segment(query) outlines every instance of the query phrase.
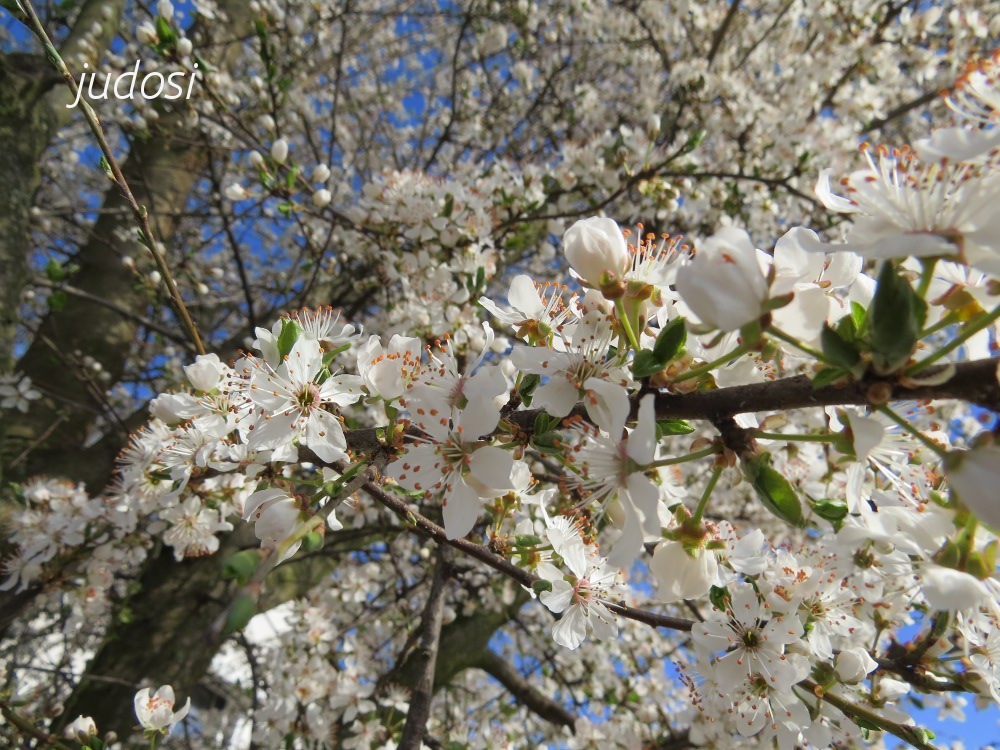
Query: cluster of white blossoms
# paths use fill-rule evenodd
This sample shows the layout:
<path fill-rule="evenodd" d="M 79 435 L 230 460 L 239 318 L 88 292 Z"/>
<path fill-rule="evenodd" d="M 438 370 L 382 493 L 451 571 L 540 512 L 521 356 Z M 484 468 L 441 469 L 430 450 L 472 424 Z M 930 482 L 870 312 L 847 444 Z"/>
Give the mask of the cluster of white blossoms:
<path fill-rule="evenodd" d="M 291 733 L 314 742 L 341 733 L 344 748 L 391 747 L 409 696 L 376 683 L 365 670 L 413 647 L 409 632 L 381 613 L 381 596 L 398 595 L 409 621 L 421 609 L 429 543 L 399 540 L 414 531 L 469 553 L 445 625 L 476 617 L 475 603 L 508 606 L 537 597 L 518 626 L 547 634 L 546 658 L 555 668 L 571 670 L 568 654 L 614 654 L 592 670 L 610 682 L 625 658 L 654 658 L 661 673 L 669 627 L 683 644 L 669 652 L 689 693 L 688 740 L 721 746 L 736 736 L 785 747 L 846 745 L 887 726 L 912 743 L 927 739 L 904 708 L 907 695 L 940 689 L 1000 703 L 1000 584 L 996 572 L 1000 451 L 989 432 L 961 443 L 979 415 L 955 391 L 942 403 L 928 401 L 971 359 L 988 361 L 986 390 L 994 389 L 1000 267 L 1000 165 L 995 148 L 996 59 L 968 71 L 951 106 L 991 127 L 940 131 L 914 149 L 865 148 L 866 167 L 834 185 L 825 169 L 815 192 L 826 207 L 855 217 L 843 243 L 825 242 L 807 227 L 788 227 L 761 248 L 746 230 L 731 225 L 691 240 L 623 230 L 609 217 L 588 217 L 568 227 L 561 242 L 569 273 L 557 283 L 514 274 L 505 298 L 484 295 L 496 269 L 488 193 L 503 191 L 509 173 L 453 182 L 400 170 L 371 181 L 352 221 L 377 225 L 404 208 L 412 222 L 400 232 L 405 242 L 440 244 L 442 253 L 401 254 L 381 272 L 413 299 L 384 314 L 384 335 L 367 336 L 332 310 L 303 310 L 257 330 L 252 349 L 228 365 L 211 353 L 184 367 L 185 387 L 152 400 L 152 421 L 135 434 L 120 461 L 114 492 L 103 500 L 49 479 L 26 483 L 3 588 L 44 585 L 51 562 L 86 544 L 102 550 L 105 592 L 117 571 L 136 566 L 156 538 L 180 560 L 213 554 L 240 519 L 252 524 L 262 552 L 243 550 L 227 560 L 227 572 L 256 597 L 267 571 L 343 531 L 376 527 L 375 539 L 329 575 L 330 586 L 293 605 L 290 626 L 268 655 L 276 695 L 255 713 L 256 738 L 275 745 Z M 166 733 L 187 715 L 166 686 L 135 695 L 135 715 L 150 735 Z M 662 719 L 636 710 L 635 725 L 607 733 L 622 747 Z M 1 392 L 18 411 L 33 398 L 29 382 Z M 667 679 L 650 674 L 651 691 L 632 702 L 661 702 Z M 274 170 L 289 159 L 288 143 L 278 138 L 269 151 Z M 579 721 L 576 746 L 608 739 Z M 580 708 L 601 697 L 578 698 L 566 679 L 560 697 Z M 93 722 L 81 716 L 70 734 L 90 738 Z M 476 298 L 491 320 L 476 318 Z M 386 522 L 375 503 L 397 515 Z"/>

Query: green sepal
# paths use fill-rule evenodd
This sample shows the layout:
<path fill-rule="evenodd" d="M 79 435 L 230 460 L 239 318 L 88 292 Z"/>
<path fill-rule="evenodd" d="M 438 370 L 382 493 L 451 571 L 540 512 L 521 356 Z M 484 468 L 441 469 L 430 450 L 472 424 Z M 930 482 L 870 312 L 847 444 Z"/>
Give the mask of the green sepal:
<path fill-rule="evenodd" d="M 742 461 L 744 474 L 755 490 L 762 503 L 771 513 L 788 523 L 797 527 L 805 527 L 805 519 L 803 515 L 801 500 L 789 481 L 771 465 L 771 455 L 765 452 L 757 456 L 744 457 Z"/>
<path fill-rule="evenodd" d="M 521 534 L 516 536 L 515 537 L 515 545 L 518 547 L 534 547 L 542 544 L 543 540 L 536 535 L 528 534 Z"/>
<path fill-rule="evenodd" d="M 538 414 L 534 421 L 532 430 L 534 435 L 540 435 L 548 432 L 557 427 L 561 422 L 563 418 L 550 416 L 544 411 Z"/>

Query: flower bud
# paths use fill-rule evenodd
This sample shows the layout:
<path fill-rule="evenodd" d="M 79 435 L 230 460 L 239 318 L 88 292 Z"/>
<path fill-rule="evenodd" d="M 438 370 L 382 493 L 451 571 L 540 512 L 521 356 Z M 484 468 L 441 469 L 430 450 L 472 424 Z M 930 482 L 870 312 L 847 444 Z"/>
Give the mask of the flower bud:
<path fill-rule="evenodd" d="M 620 279 L 628 264 L 628 251 L 626 241 L 617 223 L 612 219 L 594 217 L 578 221 L 566 231 L 563 240 L 564 252 L 573 271 L 591 287 L 600 288 L 602 277 L 609 273 Z"/>
<path fill-rule="evenodd" d="M 168 21 L 172 20 L 174 15 L 174 8 L 172 2 L 169 0 L 160 0 L 157 4 L 157 9 L 158 15 Z"/>
<path fill-rule="evenodd" d="M 147 22 L 144 22 L 137 27 L 136 34 L 138 41 L 145 44 L 156 44 L 158 41 L 158 37 L 155 28 Z"/>
<path fill-rule="evenodd" d="M 855 683 L 862 680 L 878 666 L 865 649 L 861 648 L 852 648 L 841 651 L 837 656 L 835 662 L 835 672 L 839 680 L 846 683 Z"/>
<path fill-rule="evenodd" d="M 255 150 L 254 150 L 249 153 L 248 158 L 250 165 L 256 169 L 262 169 L 266 168 L 264 159 L 261 153 Z"/>
<path fill-rule="evenodd" d="M 324 188 L 316 191 L 312 197 L 312 202 L 315 207 L 322 208 L 328 205 L 332 199 L 332 195 L 330 190 Z"/>
<path fill-rule="evenodd" d="M 288 155 L 288 144 L 286 140 L 281 138 L 273 142 L 271 149 L 271 156 L 276 164 L 284 164 Z"/>
<path fill-rule="evenodd" d="M 227 186 L 224 191 L 225 197 L 231 201 L 235 202 L 237 201 L 244 200 L 247 196 L 246 190 L 242 186 L 237 183 L 234 183 Z"/>
<path fill-rule="evenodd" d="M 176 48 L 178 54 L 182 57 L 187 57 L 193 52 L 193 45 L 191 40 L 185 37 L 178 40 Z"/>
<path fill-rule="evenodd" d="M 313 170 L 311 176 L 311 181 L 317 183 L 325 183 L 329 178 L 331 173 L 329 167 L 324 164 L 318 164 Z"/>
<path fill-rule="evenodd" d="M 72 723 L 65 728 L 65 736 L 70 739 L 74 739 L 81 744 L 87 744 L 90 737 L 97 736 L 97 728 L 93 718 L 80 715 Z"/>

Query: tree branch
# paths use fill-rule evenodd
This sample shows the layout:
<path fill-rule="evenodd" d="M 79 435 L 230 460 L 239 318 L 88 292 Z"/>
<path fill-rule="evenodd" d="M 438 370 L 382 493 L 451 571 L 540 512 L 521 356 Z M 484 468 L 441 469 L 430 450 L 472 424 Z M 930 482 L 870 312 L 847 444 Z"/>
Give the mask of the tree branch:
<path fill-rule="evenodd" d="M 419 645 L 415 659 L 420 672 L 411 697 L 405 723 L 399 745 L 399 750 L 420 750 L 424 736 L 434 694 L 434 678 L 442 626 L 445 597 L 445 583 L 449 575 L 450 561 L 450 549 L 439 545 L 431 588 L 422 617 Z"/>
<path fill-rule="evenodd" d="M 541 718 L 552 723 L 575 729 L 576 717 L 556 701 L 540 692 L 533 686 L 506 660 L 491 650 L 485 650 L 476 665 L 503 685 L 516 699 Z"/>

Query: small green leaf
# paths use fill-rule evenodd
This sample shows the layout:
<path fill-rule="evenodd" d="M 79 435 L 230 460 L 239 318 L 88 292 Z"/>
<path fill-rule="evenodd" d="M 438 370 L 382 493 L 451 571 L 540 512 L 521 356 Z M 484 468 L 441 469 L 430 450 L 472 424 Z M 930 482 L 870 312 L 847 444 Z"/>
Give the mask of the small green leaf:
<path fill-rule="evenodd" d="M 175 47 L 178 40 L 177 34 L 166 19 L 158 15 L 156 21 L 156 34 L 159 41 L 159 48 L 162 50 L 171 50 Z"/>
<path fill-rule="evenodd" d="M 315 552 L 322 549 L 324 541 L 324 535 L 317 531 L 312 531 L 303 538 L 302 543 L 302 549 L 306 552 Z"/>
<path fill-rule="evenodd" d="M 662 370 L 663 366 L 657 359 L 654 353 L 648 350 L 642 350 L 637 352 L 632 364 L 632 371 L 635 378 L 643 378 L 648 377 Z"/>
<path fill-rule="evenodd" d="M 227 580 L 235 579 L 241 585 L 245 585 L 253 575 L 257 568 L 261 559 L 257 549 L 248 549 L 236 553 L 227 558 L 223 563 L 222 577 Z"/>
<path fill-rule="evenodd" d="M 553 586 L 549 580 L 540 578 L 536 580 L 532 583 L 532 589 L 538 594 L 552 591 Z"/>
<path fill-rule="evenodd" d="M 867 322 L 868 312 L 866 308 L 857 302 L 851 302 L 851 317 L 858 335 L 863 335 L 865 331 L 865 326 Z"/>
<path fill-rule="evenodd" d="M 852 371 L 859 363 L 861 359 L 858 351 L 849 340 L 844 338 L 835 330 L 825 323 L 821 333 L 821 345 L 824 355 L 835 364 L 848 371 Z"/>
<path fill-rule="evenodd" d="M 880 271 L 876 291 L 868 314 L 871 336 L 872 362 L 878 374 L 886 374 L 894 372 L 907 363 L 919 339 L 926 317 L 927 303 L 916 294 L 908 280 L 899 274 L 891 261 L 885 261 Z"/>
<path fill-rule="evenodd" d="M 68 300 L 68 296 L 64 291 L 57 290 L 48 296 L 47 301 L 48 306 L 51 311 L 59 312 L 63 310 Z"/>
<path fill-rule="evenodd" d="M 451 217 L 454 207 L 454 197 L 451 193 L 447 193 L 445 197 L 444 205 L 440 216 L 447 218 Z"/>
<path fill-rule="evenodd" d="M 114 181 L 115 177 L 109 162 L 103 154 L 100 159 L 99 164 L 101 168 L 104 173 L 110 180 Z"/>
<path fill-rule="evenodd" d="M 685 420 L 671 419 L 662 419 L 656 421 L 656 431 L 658 440 L 664 436 L 683 435 L 692 433 L 696 429 Z"/>
<path fill-rule="evenodd" d="M 709 593 L 709 597 L 712 604 L 719 610 L 724 610 L 727 608 L 730 596 L 727 588 L 723 587 L 712 586 Z"/>
<path fill-rule="evenodd" d="M 804 528 L 805 522 L 800 499 L 788 479 L 771 465 L 771 455 L 765 452 L 757 456 L 743 457 L 743 468 L 744 474 L 753 487 L 764 506 L 774 515 L 792 525 Z"/>
<path fill-rule="evenodd" d="M 835 528 L 839 528 L 848 511 L 847 505 L 842 501 L 826 498 L 811 502 L 812 509 L 817 515 L 833 524 Z"/>
<path fill-rule="evenodd" d="M 822 388 L 830 385 L 842 379 L 850 376 L 849 372 L 840 368 L 832 367 L 824 367 L 815 374 L 811 382 L 814 389 Z"/>
<path fill-rule="evenodd" d="M 685 318 L 676 318 L 661 329 L 653 348 L 653 353 L 657 361 L 665 365 L 681 354 L 685 350 L 687 331 Z"/>
<path fill-rule="evenodd" d="M 302 327 L 296 320 L 285 318 L 282 322 L 281 330 L 277 340 L 278 352 L 279 356 L 283 358 L 289 354 L 303 331 Z"/>
<path fill-rule="evenodd" d="M 54 282 L 61 282 L 66 276 L 66 272 L 61 264 L 54 259 L 49 259 L 44 270 L 48 279 Z"/>
<path fill-rule="evenodd" d="M 532 547 L 541 545 L 543 540 L 538 536 L 530 534 L 521 534 L 516 536 L 515 537 L 515 545 L 518 547 Z"/>
<path fill-rule="evenodd" d="M 256 613 L 256 598 L 248 593 L 242 593 L 238 595 L 230 606 L 223 630 L 223 635 L 229 635 L 243 630 Z"/>
<path fill-rule="evenodd" d="M 540 375 L 532 374 L 524 378 L 518 390 L 520 396 L 522 401 L 525 405 L 530 406 L 532 394 L 541 381 Z"/>

